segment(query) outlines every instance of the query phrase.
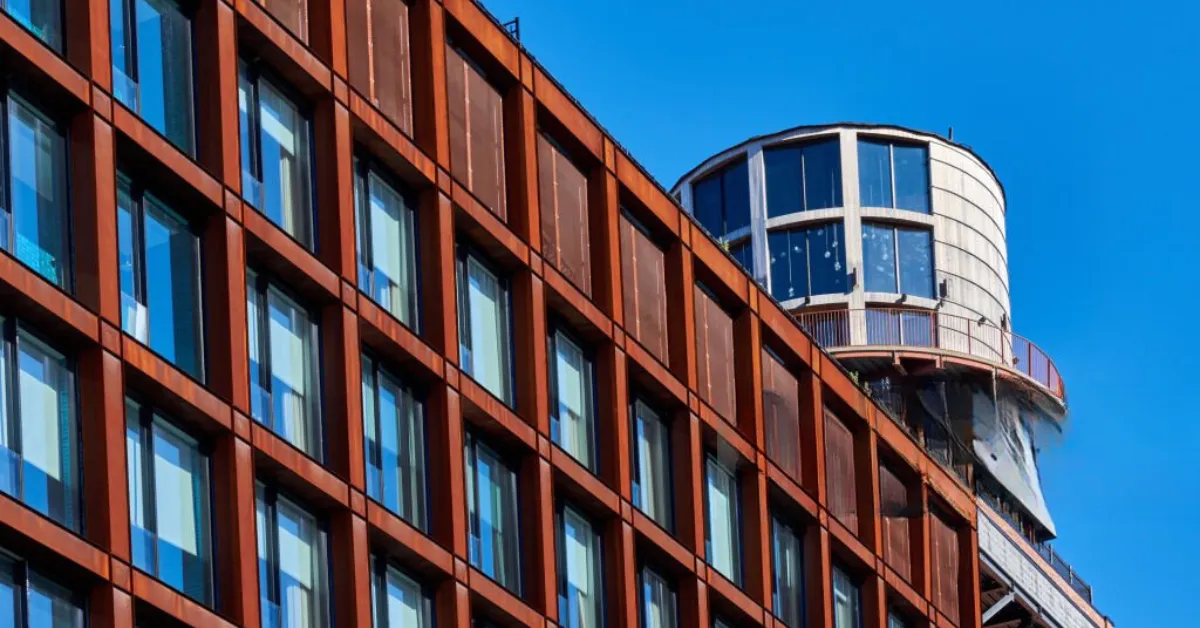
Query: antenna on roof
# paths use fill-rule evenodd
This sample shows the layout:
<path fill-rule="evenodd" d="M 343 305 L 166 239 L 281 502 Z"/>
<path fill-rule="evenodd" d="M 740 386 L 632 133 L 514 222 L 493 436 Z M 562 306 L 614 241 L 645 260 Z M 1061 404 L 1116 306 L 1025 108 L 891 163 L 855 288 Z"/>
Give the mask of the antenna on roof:
<path fill-rule="evenodd" d="M 954 130 L 953 126 L 950 126 L 948 132 L 948 139 L 953 142 L 954 136 Z"/>
<path fill-rule="evenodd" d="M 520 40 L 520 18 L 518 16 L 507 22 L 503 23 L 503 26 L 509 34 L 511 36 L 518 41 Z"/>

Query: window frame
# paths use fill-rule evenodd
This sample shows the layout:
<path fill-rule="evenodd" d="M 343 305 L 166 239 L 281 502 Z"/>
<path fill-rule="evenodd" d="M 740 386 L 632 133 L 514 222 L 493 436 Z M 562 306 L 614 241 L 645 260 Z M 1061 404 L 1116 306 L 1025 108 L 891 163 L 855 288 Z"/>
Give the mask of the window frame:
<path fill-rule="evenodd" d="M 9 11 L 8 5 L 13 0 L 0 0 L 0 9 L 14 22 L 36 39 L 51 49 L 59 56 L 65 59 L 67 51 L 66 25 L 67 19 L 65 10 L 67 2 L 56 0 L 41 0 L 46 3 L 55 5 L 57 14 L 55 37 L 51 39 L 42 36 L 15 14 Z M 40 0 L 33 0 L 32 5 Z"/>
<path fill-rule="evenodd" d="M 638 569 L 637 584 L 639 590 L 638 619 L 638 628 L 648 628 L 649 624 L 647 613 L 649 601 L 646 595 L 649 584 L 648 580 L 651 575 L 662 583 L 670 595 L 671 607 L 671 628 L 680 628 L 679 615 L 679 594 L 677 582 L 666 576 L 659 570 L 644 562 Z"/>
<path fill-rule="evenodd" d="M 373 488 L 370 482 L 370 467 L 372 463 L 372 452 L 368 451 L 367 433 L 364 424 L 363 439 L 363 452 L 364 474 L 368 483 L 367 494 L 369 498 L 381 504 L 384 508 L 423 533 L 428 533 L 430 522 L 430 480 L 428 416 L 424 397 L 417 394 L 404 378 L 396 375 L 395 371 L 389 368 L 373 352 L 363 349 L 360 358 L 363 367 L 369 362 L 372 367 L 369 373 L 363 368 L 361 374 L 363 384 L 367 384 L 367 377 L 371 378 L 371 390 L 374 396 L 373 417 L 363 417 L 364 422 L 371 419 L 375 425 L 380 471 L 379 486 Z M 383 477 L 388 470 L 382 468 L 382 418 L 380 414 L 380 391 L 379 380 L 381 376 L 389 378 L 403 390 L 413 407 L 413 418 L 418 424 L 420 439 L 419 463 L 424 467 L 420 484 L 421 489 L 413 518 L 407 517 L 383 504 L 384 493 L 387 489 L 387 484 Z M 379 491 L 374 497 L 370 494 L 372 490 Z"/>
<path fill-rule="evenodd" d="M 803 628 L 806 624 L 807 602 L 807 582 L 805 576 L 804 556 L 805 552 L 803 531 L 798 528 L 776 513 L 770 513 L 771 525 L 770 540 L 771 544 L 772 598 L 772 613 L 778 621 L 789 628 Z M 799 621 L 794 625 L 787 623 L 779 613 L 783 605 L 781 601 L 782 592 L 779 583 L 780 575 L 782 571 L 779 564 L 780 554 L 778 532 L 779 528 L 787 531 L 795 540 L 800 556 L 800 564 L 795 566 L 795 572 L 799 577 L 798 588 L 799 597 L 794 602 L 798 608 L 797 613 Z"/>
<path fill-rule="evenodd" d="M 314 106 L 296 89 L 271 68 L 256 60 L 250 60 L 238 55 L 238 85 L 244 80 L 253 90 L 248 96 L 247 111 L 247 130 L 249 166 L 242 160 L 243 154 L 239 153 L 240 178 L 242 190 L 240 197 L 256 212 L 307 251 L 315 253 L 320 245 L 317 202 Z M 261 201 L 247 197 L 247 187 L 245 179 L 247 172 L 253 177 L 265 199 L 263 176 L 261 105 L 262 86 L 264 82 L 277 94 L 290 103 L 304 123 L 306 151 L 308 208 L 304 230 L 309 236 L 309 241 L 305 242 L 274 221 L 267 213 L 266 208 L 258 206 Z M 239 127 L 239 144 L 241 139 Z M 239 126 L 241 122 L 239 111 Z"/>
<path fill-rule="evenodd" d="M 69 602 L 76 611 L 72 628 L 84 628 L 89 625 L 88 617 L 90 609 L 88 596 L 71 587 L 62 584 L 44 575 L 39 571 L 31 567 L 29 560 L 6 548 L 0 548 L 0 573 L 6 572 L 10 566 L 14 589 L 13 598 L 19 601 L 19 608 L 14 609 L 21 620 L 18 625 L 29 626 L 29 612 L 31 591 L 39 588 L 44 596 L 47 589 L 57 589 L 51 593 L 61 594 L 55 600 Z"/>
<path fill-rule="evenodd" d="M 456 277 L 459 347 L 462 370 L 483 389 L 511 409 L 517 409 L 516 358 L 513 348 L 515 329 L 513 310 L 514 303 L 511 276 L 485 256 L 479 248 L 467 242 L 459 242 L 456 246 Z M 490 390 L 475 375 L 473 339 L 470 332 L 471 322 L 470 297 L 469 293 L 470 265 L 472 260 L 482 269 L 494 278 L 503 298 L 497 301 L 503 320 L 500 325 L 508 332 L 500 338 L 500 366 L 506 370 L 501 375 L 503 395 Z M 471 356 L 469 360 L 462 355 L 464 350 Z"/>
<path fill-rule="evenodd" d="M 524 562 L 522 558 L 523 545 L 521 531 L 521 496 L 519 476 L 519 467 L 512 464 L 511 460 L 477 436 L 473 430 L 467 428 L 464 432 L 464 461 L 468 475 L 466 492 L 468 525 L 468 562 L 482 574 L 517 597 L 523 599 L 524 591 Z M 512 551 L 514 563 L 511 565 L 515 582 L 507 583 L 496 576 L 502 576 L 506 566 L 498 565 L 495 574 L 487 574 L 482 565 L 471 559 L 471 549 L 477 542 L 479 547 L 476 553 L 482 562 L 483 550 L 483 538 L 480 529 L 480 514 L 478 477 L 478 460 L 480 449 L 511 476 L 506 479 L 514 496 L 511 506 L 514 528 L 509 535 L 502 534 L 502 538 L 507 536 L 513 543 Z"/>
<path fill-rule="evenodd" d="M 764 164 L 763 175 L 767 198 L 766 211 L 767 219 L 812 211 L 840 209 L 846 206 L 845 193 L 843 182 L 844 174 L 839 133 L 835 131 L 831 134 L 809 136 L 790 141 L 763 147 L 762 151 Z M 781 152 L 788 150 L 798 150 L 800 166 L 798 180 L 800 184 L 800 201 L 802 206 L 798 209 L 787 211 L 772 211 L 770 205 L 770 196 L 769 192 L 771 184 L 766 163 L 769 154 L 776 151 Z M 822 147 L 827 144 L 832 145 L 837 156 L 837 170 L 838 176 L 836 187 L 840 203 L 826 207 L 809 208 L 809 182 L 807 176 L 807 156 L 806 151 L 810 148 Z"/>
<path fill-rule="evenodd" d="M 204 295 L 203 243 L 202 230 L 195 221 L 170 207 L 147 188 L 118 169 L 116 185 L 118 196 L 124 181 L 131 204 L 131 236 L 135 302 L 146 310 L 146 340 L 137 339 L 136 334 L 128 334 L 141 344 L 183 373 L 203 384 L 207 382 L 207 329 L 205 323 L 206 306 Z M 148 282 L 146 270 L 145 220 L 147 194 L 152 199 L 151 204 L 168 218 L 185 227 L 193 238 L 193 256 L 195 287 L 193 297 L 197 306 L 195 325 L 197 371 L 194 375 L 172 360 L 166 358 L 150 344 L 149 329 L 150 311 L 148 301 Z M 120 202 L 118 198 L 117 206 L 118 218 L 120 213 Z M 120 244 L 118 240 L 118 254 L 120 254 Z M 125 321 L 121 320 L 123 332 Z"/>
<path fill-rule="evenodd" d="M 388 614 L 387 609 L 389 608 L 387 592 L 389 572 L 395 572 L 417 587 L 421 598 L 419 628 L 433 628 L 435 624 L 431 597 L 429 588 L 425 583 L 411 575 L 410 571 L 402 567 L 388 556 L 382 553 L 372 553 L 369 559 L 369 570 L 371 594 L 371 628 L 390 628 L 393 619 Z"/>
<path fill-rule="evenodd" d="M 547 339 L 547 355 L 552 364 L 548 369 L 551 430 L 551 440 L 578 463 L 594 475 L 598 475 L 601 469 L 599 457 L 598 396 L 594 350 L 580 339 L 571 329 L 552 315 L 549 321 Z M 560 337 L 578 350 L 585 368 L 581 375 L 587 389 L 584 395 L 588 413 L 586 423 L 585 433 L 587 437 L 586 452 L 589 461 L 585 463 L 562 445 L 562 422 L 559 418 L 557 352 Z"/>
<path fill-rule="evenodd" d="M 709 226 L 704 225 L 699 215 L 696 211 L 696 188 L 703 184 L 715 180 L 720 191 L 720 209 L 721 233 L 710 233 L 716 240 L 723 240 L 729 234 L 748 228 L 752 228 L 754 210 L 750 205 L 750 187 L 749 156 L 745 154 L 739 154 L 711 169 L 690 183 L 692 190 L 692 214 L 697 222 L 707 231 Z M 730 217 L 726 191 L 728 174 L 740 167 L 746 168 L 747 186 L 745 193 L 747 207 L 746 224 L 730 229 Z"/>
<path fill-rule="evenodd" d="M 80 416 L 80 386 L 76 357 L 60 351 L 33 329 L 23 324 L 17 317 L 0 315 L 0 351 L 4 352 L 2 360 L 7 361 L 7 381 L 0 381 L 10 423 L 11 437 L 20 447 L 19 454 L 11 448 L 5 447 L 10 453 L 19 455 L 16 476 L 13 480 L 13 485 L 18 494 L 10 497 L 67 529 L 80 534 L 83 530 L 83 478 L 82 423 Z M 22 342 L 28 342 L 50 357 L 59 359 L 63 369 L 70 377 L 70 391 L 67 401 L 70 405 L 65 425 L 59 421 L 60 437 L 68 433 L 68 446 L 72 455 L 69 461 L 69 486 L 75 494 L 70 503 L 64 502 L 63 506 L 70 509 L 71 520 L 65 521 L 53 515 L 49 503 L 46 512 L 26 500 L 25 474 L 24 469 L 26 454 L 22 437 L 24 418 L 21 408 L 20 379 L 21 375 L 19 363 Z"/>
<path fill-rule="evenodd" d="M 881 208 L 912 212 L 927 215 L 933 215 L 932 191 L 932 175 L 930 165 L 929 142 L 907 141 L 887 136 L 859 135 L 856 139 L 856 152 L 863 142 L 880 146 L 886 145 L 888 149 L 888 174 L 890 186 L 891 202 L 890 206 L 882 206 Z M 897 197 L 895 148 L 898 146 L 923 149 L 925 156 L 925 178 L 926 200 L 928 204 L 928 208 L 924 210 L 911 208 L 900 207 Z M 861 193 L 862 177 L 859 173 L 860 197 Z M 877 207 L 873 205 L 861 205 L 867 207 Z"/>
<path fill-rule="evenodd" d="M 772 229 L 768 231 L 766 241 L 768 261 L 767 278 L 772 297 L 781 302 L 797 299 L 810 299 L 817 296 L 847 294 L 854 290 L 848 275 L 849 267 L 845 248 L 846 238 L 846 230 L 843 218 L 838 218 L 833 220 L 812 222 Z M 791 257 L 794 253 L 790 246 L 791 238 L 799 233 L 804 233 L 805 294 L 786 297 L 776 294 L 777 287 L 773 281 L 771 235 L 787 235 L 789 244 L 786 259 L 789 269 L 792 265 Z M 824 228 L 830 228 L 837 232 L 838 253 L 839 259 L 835 261 L 844 267 L 841 275 L 835 275 L 840 277 L 842 292 L 814 292 L 813 269 L 810 242 L 810 232 Z M 796 284 L 793 278 L 792 285 Z"/>
<path fill-rule="evenodd" d="M 862 586 L 848 570 L 841 564 L 834 562 L 831 568 L 831 607 L 834 628 L 862 628 L 863 621 Z M 838 587 L 839 577 L 849 587 L 852 595 L 846 596 L 846 602 L 853 604 L 854 626 L 843 626 L 838 623 L 838 603 L 839 591 Z"/>
<path fill-rule="evenodd" d="M 893 259 L 894 290 L 888 291 L 868 290 L 866 286 L 867 251 L 868 247 L 862 245 L 864 271 L 863 284 L 865 291 L 870 292 L 907 295 L 922 298 L 937 299 L 936 278 L 937 269 L 936 260 L 936 241 L 933 235 L 933 227 L 924 225 L 917 226 L 886 221 L 864 220 L 861 227 L 864 239 L 868 227 L 890 231 L 891 254 Z M 929 240 L 929 295 L 920 294 L 904 291 L 903 278 L 901 267 L 900 254 L 901 249 L 900 238 L 901 231 L 922 234 L 928 234 Z"/>
<path fill-rule="evenodd" d="M 673 533 L 675 529 L 675 493 L 673 479 L 673 471 L 674 453 L 672 445 L 672 420 L 663 417 L 661 412 L 636 393 L 631 395 L 629 407 L 633 448 L 631 459 L 631 479 L 633 499 L 633 505 L 649 519 L 667 531 Z M 645 510 L 644 505 L 640 504 L 641 496 L 641 472 L 642 464 L 637 434 L 638 405 L 647 410 L 663 428 L 664 444 L 666 458 L 663 471 L 665 478 L 666 493 L 663 498 L 664 514 L 665 521 L 660 521 Z"/>
<path fill-rule="evenodd" d="M 710 451 L 705 453 L 705 489 L 703 493 L 703 499 L 705 519 L 705 560 L 718 573 L 740 589 L 744 584 L 744 550 L 742 534 L 743 523 L 742 493 L 737 471 L 730 468 L 719 460 L 715 453 Z M 713 537 L 713 508 L 709 495 L 709 474 L 714 466 L 718 472 L 725 474 L 732 490 L 730 505 L 732 511 L 728 515 L 732 524 L 731 537 L 733 554 L 730 558 L 734 570 L 734 574 L 726 574 L 717 567 L 714 562 Z"/>
<path fill-rule="evenodd" d="M 389 171 L 382 162 L 364 149 L 360 147 L 353 155 L 353 187 L 356 235 L 356 279 L 360 280 L 365 270 L 369 284 L 358 286 L 373 302 L 404 326 L 420 336 L 422 329 L 421 307 L 422 297 L 419 205 L 412 188 Z M 386 305 L 375 299 L 375 269 L 374 226 L 369 209 L 360 215 L 359 194 L 364 194 L 360 202 L 370 205 L 371 175 L 377 178 L 402 200 L 405 209 L 411 217 L 411 245 L 412 286 L 405 297 L 411 312 L 410 321 L 404 321 Z"/>
<path fill-rule="evenodd" d="M 75 295 L 75 249 L 71 163 L 72 155 L 69 124 L 59 121 L 42 106 L 43 100 L 27 94 L 24 90 L 25 81 L 0 77 L 0 221 L 7 221 L 7 241 L 0 242 L 0 249 L 6 252 L 26 269 L 69 295 Z M 59 194 L 62 213 L 60 217 L 62 231 L 59 244 L 61 248 L 55 260 L 60 277 L 57 281 L 51 280 L 19 256 L 16 247 L 17 230 L 15 226 L 12 177 L 12 148 L 10 119 L 14 105 L 24 111 L 54 131 L 61 140 L 62 149 L 57 161 L 61 168 L 54 175 L 55 192 Z M 12 17 L 5 8 L 4 13 Z M 10 0 L 0 0 L 5 3 Z"/>
<path fill-rule="evenodd" d="M 331 573 L 329 531 L 325 521 L 308 508 L 271 484 L 256 480 L 255 493 L 256 509 L 259 503 L 264 504 L 264 518 L 268 529 L 263 533 L 268 544 L 267 561 L 269 570 L 267 591 L 259 591 L 260 604 L 263 599 L 282 609 L 282 602 L 271 599 L 272 593 L 278 598 L 282 597 L 278 508 L 281 501 L 287 506 L 302 513 L 312 520 L 316 534 L 315 558 L 319 559 L 315 589 L 315 605 L 319 606 L 312 618 L 316 625 L 329 625 L 332 618 Z M 256 575 L 262 580 L 259 550 L 256 539 Z M 264 610 L 260 608 L 260 619 Z"/>
<path fill-rule="evenodd" d="M 322 464 L 327 457 L 327 445 L 324 406 L 323 381 L 319 369 L 323 359 L 323 349 L 321 343 L 321 321 L 318 312 L 309 306 L 285 285 L 276 280 L 274 275 L 261 269 L 248 267 L 246 271 L 247 281 L 247 299 L 254 298 L 258 301 L 258 313 L 260 372 L 260 388 L 266 391 L 271 400 L 269 416 L 263 418 L 255 417 L 251 408 L 251 419 L 266 427 L 271 433 L 302 453 Z M 309 329 L 306 335 L 313 363 L 305 367 L 306 382 L 312 385 L 311 398 L 306 405 L 312 416 L 306 417 L 315 443 L 312 451 L 307 451 L 294 444 L 275 429 L 274 402 L 275 392 L 269 384 L 273 374 L 269 327 L 270 323 L 269 310 L 271 289 L 291 305 L 304 312 L 307 316 Z M 253 376 L 250 372 L 250 335 L 247 331 L 247 379 L 253 396 Z"/>
<path fill-rule="evenodd" d="M 159 406 L 144 399 L 139 395 L 127 391 L 125 398 L 126 430 L 130 428 L 129 404 L 133 403 L 137 407 L 136 424 L 144 460 L 151 464 L 143 464 L 144 476 L 137 479 L 145 496 L 144 508 L 155 538 L 154 573 L 147 573 L 173 590 L 211 609 L 216 607 L 217 578 L 218 568 L 214 534 L 215 525 L 213 447 L 207 441 L 194 436 L 163 414 Z M 160 578 L 159 573 L 157 542 L 160 536 L 157 518 L 157 495 L 155 488 L 156 475 L 153 471 L 155 458 L 154 441 L 156 426 L 191 442 L 195 451 L 204 457 L 206 514 L 204 519 L 205 527 L 201 532 L 202 543 L 207 556 L 206 592 L 209 599 L 205 600 L 198 599 Z M 131 462 L 126 460 L 127 481 L 133 481 Z M 132 521 L 129 529 L 131 546 L 134 542 Z M 133 508 L 133 501 L 131 497 L 128 504 Z M 141 567 L 134 564 L 135 568 L 144 571 Z"/>
<path fill-rule="evenodd" d="M 575 628 L 568 625 L 569 618 L 564 615 L 562 607 L 569 582 L 566 548 L 566 522 L 568 513 L 588 525 L 595 552 L 590 558 L 592 563 L 590 576 L 594 590 L 595 618 L 596 624 L 587 628 L 598 628 L 606 625 L 606 611 L 604 578 L 604 548 L 603 535 L 595 521 L 581 510 L 575 507 L 568 501 L 561 499 L 555 512 L 557 551 L 556 561 L 558 572 L 557 577 L 556 600 L 559 610 L 559 620 L 563 628 Z"/>
<path fill-rule="evenodd" d="M 188 23 L 189 38 L 187 44 L 189 74 L 186 78 L 188 89 L 187 110 L 188 124 L 186 146 L 180 146 L 171 140 L 166 129 L 157 129 L 142 116 L 141 89 L 141 63 L 137 31 L 136 0 L 109 0 L 110 62 L 113 79 L 112 96 L 114 100 L 131 111 L 151 129 L 183 153 L 194 159 L 198 156 L 197 138 L 196 57 L 196 36 L 195 19 L 197 11 L 193 4 L 184 0 L 167 0 Z M 123 6 L 124 20 L 123 29 L 126 51 L 124 62 L 134 76 L 122 71 L 135 85 L 137 90 L 135 106 L 127 103 L 117 95 L 116 78 L 117 71 L 115 49 L 117 42 L 111 29 L 113 4 L 119 2 Z"/>

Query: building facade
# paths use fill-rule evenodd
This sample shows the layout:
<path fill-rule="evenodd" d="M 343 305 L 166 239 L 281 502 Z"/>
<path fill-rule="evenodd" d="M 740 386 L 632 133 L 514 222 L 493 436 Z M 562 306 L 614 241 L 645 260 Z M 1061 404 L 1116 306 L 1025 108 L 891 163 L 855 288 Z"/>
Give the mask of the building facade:
<path fill-rule="evenodd" d="M 1105 626 L 1109 622 L 1092 607 L 1091 590 L 1047 544 L 1056 533 L 1040 485 L 1036 459 L 1038 433 L 1060 429 L 1067 412 L 1066 388 L 1052 359 L 1030 341 L 1012 332 L 1005 223 L 1007 207 L 1003 187 L 991 168 L 969 148 L 937 135 L 891 126 L 847 123 L 795 128 L 749 140 L 713 156 L 682 177 L 672 194 L 813 337 L 860 381 L 888 416 L 923 445 L 926 452 L 960 478 L 977 494 L 983 625 Z"/>

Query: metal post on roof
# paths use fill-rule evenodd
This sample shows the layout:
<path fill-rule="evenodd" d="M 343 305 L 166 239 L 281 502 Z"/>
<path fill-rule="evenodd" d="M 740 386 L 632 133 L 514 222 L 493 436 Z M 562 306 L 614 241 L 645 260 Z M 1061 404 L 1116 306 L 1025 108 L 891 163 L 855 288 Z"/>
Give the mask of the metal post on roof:
<path fill-rule="evenodd" d="M 520 41 L 520 19 L 519 16 L 502 24 L 505 29 L 515 40 Z"/>

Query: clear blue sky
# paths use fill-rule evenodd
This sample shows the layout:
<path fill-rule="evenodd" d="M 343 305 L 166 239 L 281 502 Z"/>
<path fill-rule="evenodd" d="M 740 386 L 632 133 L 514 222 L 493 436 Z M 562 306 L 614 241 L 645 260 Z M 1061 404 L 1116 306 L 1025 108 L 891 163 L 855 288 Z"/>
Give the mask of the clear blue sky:
<path fill-rule="evenodd" d="M 1062 439 L 1043 447 L 1042 477 L 1059 533 L 1057 548 L 1096 589 L 1096 604 L 1122 628 L 1200 626 L 1197 532 L 1200 528 L 1195 442 L 1200 438 L 1193 353 L 1200 352 L 1200 276 L 1191 267 L 1200 252 L 1195 216 L 1200 212 L 1200 131 L 1200 11 L 1194 3 L 1150 1 L 1123 4 L 1018 0 L 1003 3 L 761 0 L 747 2 L 484 0 L 501 20 L 520 14 L 523 43 L 665 186 L 707 156 L 753 135 L 801 124 L 849 120 L 891 123 L 944 133 L 949 126 L 992 165 L 1006 187 L 1013 318 L 1016 331 L 1040 343 L 1058 363 L 1069 390 L 1072 417 Z"/>

